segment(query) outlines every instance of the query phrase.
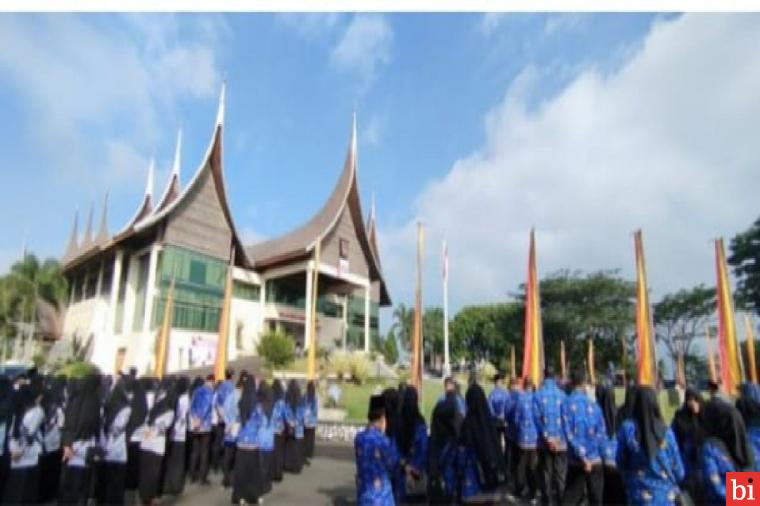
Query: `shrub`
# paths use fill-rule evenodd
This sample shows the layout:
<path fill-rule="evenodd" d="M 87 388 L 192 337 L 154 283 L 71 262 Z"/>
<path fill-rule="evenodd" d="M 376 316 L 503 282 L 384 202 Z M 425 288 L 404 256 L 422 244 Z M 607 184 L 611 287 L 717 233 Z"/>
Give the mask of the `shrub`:
<path fill-rule="evenodd" d="M 386 364 L 393 365 L 397 363 L 399 354 L 395 335 L 391 332 L 389 332 L 383 344 L 383 354 Z"/>
<path fill-rule="evenodd" d="M 340 350 L 332 353 L 331 357 L 329 370 L 342 380 L 350 380 L 358 384 L 364 383 L 369 377 L 371 369 L 371 365 L 364 353 L 359 351 L 347 352 Z"/>
<path fill-rule="evenodd" d="M 272 368 L 281 367 L 288 365 L 293 362 L 294 358 L 295 346 L 294 339 L 286 333 L 275 331 L 269 331 L 262 335 L 257 346 L 258 355 Z"/>
<path fill-rule="evenodd" d="M 492 363 L 485 361 L 478 365 L 478 373 L 481 383 L 488 382 L 492 380 L 497 371 L 496 367 Z"/>
<path fill-rule="evenodd" d="M 82 361 L 76 361 L 65 365 L 57 374 L 63 375 L 69 378 L 81 378 L 90 374 L 100 374 L 98 367 L 91 363 Z"/>

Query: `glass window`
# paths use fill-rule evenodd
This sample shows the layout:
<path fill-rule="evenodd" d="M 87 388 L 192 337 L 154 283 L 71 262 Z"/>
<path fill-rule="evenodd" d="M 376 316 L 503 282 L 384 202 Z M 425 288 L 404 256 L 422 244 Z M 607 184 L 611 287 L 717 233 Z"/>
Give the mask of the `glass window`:
<path fill-rule="evenodd" d="M 260 301 L 260 286 L 256 284 L 252 284 L 243 282 L 244 281 L 235 280 L 233 286 L 233 298 L 244 299 L 254 301 Z"/>
<path fill-rule="evenodd" d="M 341 238 L 339 240 L 339 254 L 341 259 L 347 260 L 349 255 L 349 242 L 347 239 Z"/>

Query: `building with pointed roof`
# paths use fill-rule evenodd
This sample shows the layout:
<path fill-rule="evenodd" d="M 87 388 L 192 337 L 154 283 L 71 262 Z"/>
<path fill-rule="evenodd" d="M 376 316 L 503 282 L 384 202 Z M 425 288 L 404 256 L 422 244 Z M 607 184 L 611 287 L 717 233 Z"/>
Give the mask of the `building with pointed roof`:
<path fill-rule="evenodd" d="M 97 235 L 92 237 L 92 209 L 83 241 L 78 238 L 78 213 L 62 261 L 72 291 L 63 326 L 64 338 L 93 338 L 91 360 L 108 373 L 132 367 L 145 372 L 153 369 L 157 330 L 162 320 L 170 283 L 175 282 L 175 297 L 167 370 L 171 372 L 201 367 L 214 362 L 221 306 L 227 269 L 232 269 L 234 282 L 229 350 L 229 359 L 255 354 L 260 335 L 268 330 L 282 330 L 293 336 L 299 349 L 306 349 L 316 341 L 322 347 L 348 347 L 369 350 L 372 335 L 379 331 L 379 307 L 391 304 L 380 264 L 375 225 L 374 203 L 365 226 L 358 189 L 356 119 L 354 115 L 346 159 L 334 189 L 320 210 L 304 225 L 277 238 L 254 245 L 244 245 L 236 228 L 228 201 L 222 160 L 225 106 L 223 86 L 213 132 L 205 154 L 189 182 L 182 188 L 180 173 L 182 136 L 178 134 L 173 165 L 166 187 L 158 200 L 153 199 L 154 162 L 149 167 L 145 193 L 131 219 L 114 236 L 107 233 L 107 195 Z M 318 273 L 317 315 L 311 315 L 314 271 Z M 315 245 L 321 243 L 320 265 L 315 264 Z M 312 317 L 316 318 L 316 336 L 311 336 Z"/>

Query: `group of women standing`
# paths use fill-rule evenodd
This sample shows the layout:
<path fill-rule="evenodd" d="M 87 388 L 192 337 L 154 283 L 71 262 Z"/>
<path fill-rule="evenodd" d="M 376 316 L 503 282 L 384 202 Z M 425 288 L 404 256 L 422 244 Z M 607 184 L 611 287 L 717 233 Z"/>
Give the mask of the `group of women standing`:
<path fill-rule="evenodd" d="M 663 419 L 656 391 L 648 386 L 628 386 L 622 407 L 615 406 L 613 388 L 599 385 L 594 389 L 584 382 L 571 385 L 571 392 L 559 398 L 563 434 L 567 443 L 551 450 L 561 455 L 567 454 L 567 465 L 561 469 L 560 503 L 617 504 L 726 504 L 726 472 L 757 470 L 755 455 L 760 451 L 760 386 L 751 384 L 742 385 L 736 404 L 723 395 L 714 395 L 706 402 L 695 389 L 686 389 L 684 402 L 670 425 Z M 393 504 L 419 501 L 434 504 L 456 504 L 464 502 L 498 502 L 507 497 L 516 473 L 507 471 L 509 460 L 505 458 L 497 421 L 481 386 L 473 381 L 466 392 L 464 411 L 460 406 L 456 391 L 447 392 L 433 409 L 429 434 L 417 407 L 417 391 L 411 386 L 383 392 L 381 407 L 373 397 L 370 409 L 370 426 L 358 435 L 355 443 L 357 463 L 357 496 L 359 504 Z M 537 480 L 538 494 L 528 500 L 533 503 L 552 504 L 552 495 L 546 489 L 550 472 L 542 469 Z M 370 466 L 365 460 L 382 455 L 384 467 Z M 517 391 L 509 393 L 520 397 L 532 392 Z"/>
<path fill-rule="evenodd" d="M 82 504 L 94 498 L 98 504 L 124 505 L 126 491 L 135 490 L 142 504 L 156 504 L 161 496 L 183 494 L 186 477 L 207 484 L 208 464 L 212 458 L 211 433 L 223 434 L 225 450 L 229 447 L 232 500 L 235 504 L 254 504 L 272 488 L 272 482 L 283 479 L 283 471 L 297 473 L 313 454 L 318 402 L 314 385 L 309 383 L 306 396 L 302 398 L 299 385 L 292 380 L 285 391 L 280 381 L 270 383 L 243 372 L 236 385 L 229 389 L 226 403 L 220 401 L 223 385 L 232 380 L 231 373 L 224 382 L 198 378 L 191 384 L 188 377 L 137 378 L 133 375 L 121 375 L 114 381 L 108 377 L 92 374 L 80 379 L 67 379 L 63 377 L 23 376 L 12 380 L 0 376 L 0 495 L 3 504 L 38 504 L 56 501 L 60 504 Z"/>

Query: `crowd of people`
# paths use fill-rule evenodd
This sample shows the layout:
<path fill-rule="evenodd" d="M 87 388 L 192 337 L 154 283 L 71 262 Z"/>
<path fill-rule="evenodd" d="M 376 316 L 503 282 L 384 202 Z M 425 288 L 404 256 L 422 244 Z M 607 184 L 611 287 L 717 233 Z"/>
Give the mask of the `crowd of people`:
<path fill-rule="evenodd" d="M 209 485 L 209 471 L 221 472 L 223 487 L 230 489 L 232 504 L 257 504 L 272 489 L 272 483 L 283 479 L 284 472 L 299 473 L 313 456 L 318 400 L 314 382 L 308 382 L 303 396 L 298 382 L 290 380 L 285 389 L 279 380 L 270 382 L 242 371 L 236 379 L 233 370 L 227 370 L 224 379 L 216 381 L 213 375 L 191 381 L 188 377 L 138 378 L 134 371 L 114 377 L 93 374 L 77 379 L 44 376 L 33 373 L 12 379 L 0 377 L 0 495 L 3 504 L 86 504 L 124 505 L 126 491 L 134 490 L 142 504 L 153 505 L 163 496 L 183 495 L 186 481 Z"/>
<path fill-rule="evenodd" d="M 390 505 L 403 503 L 456 504 L 472 502 L 565 505 L 589 504 L 722 505 L 726 503 L 726 472 L 759 470 L 754 456 L 760 451 L 760 385 L 743 383 L 736 400 L 721 393 L 719 386 L 711 382 L 708 400 L 695 389 L 685 388 L 683 403 L 669 425 L 663 418 L 655 389 L 647 386 L 628 385 L 622 406 L 617 407 L 613 388 L 609 382 L 592 386 L 583 373 L 572 373 L 568 382 L 560 382 L 549 367 L 540 386 L 513 378 L 506 387 L 502 374 L 494 377 L 495 386 L 488 396 L 473 377 L 463 399 L 453 378 L 445 378 L 445 392 L 433 409 L 429 430 L 419 410 L 417 389 L 404 385 L 370 397 L 367 427 L 355 437 L 357 502 L 361 505 Z"/>

